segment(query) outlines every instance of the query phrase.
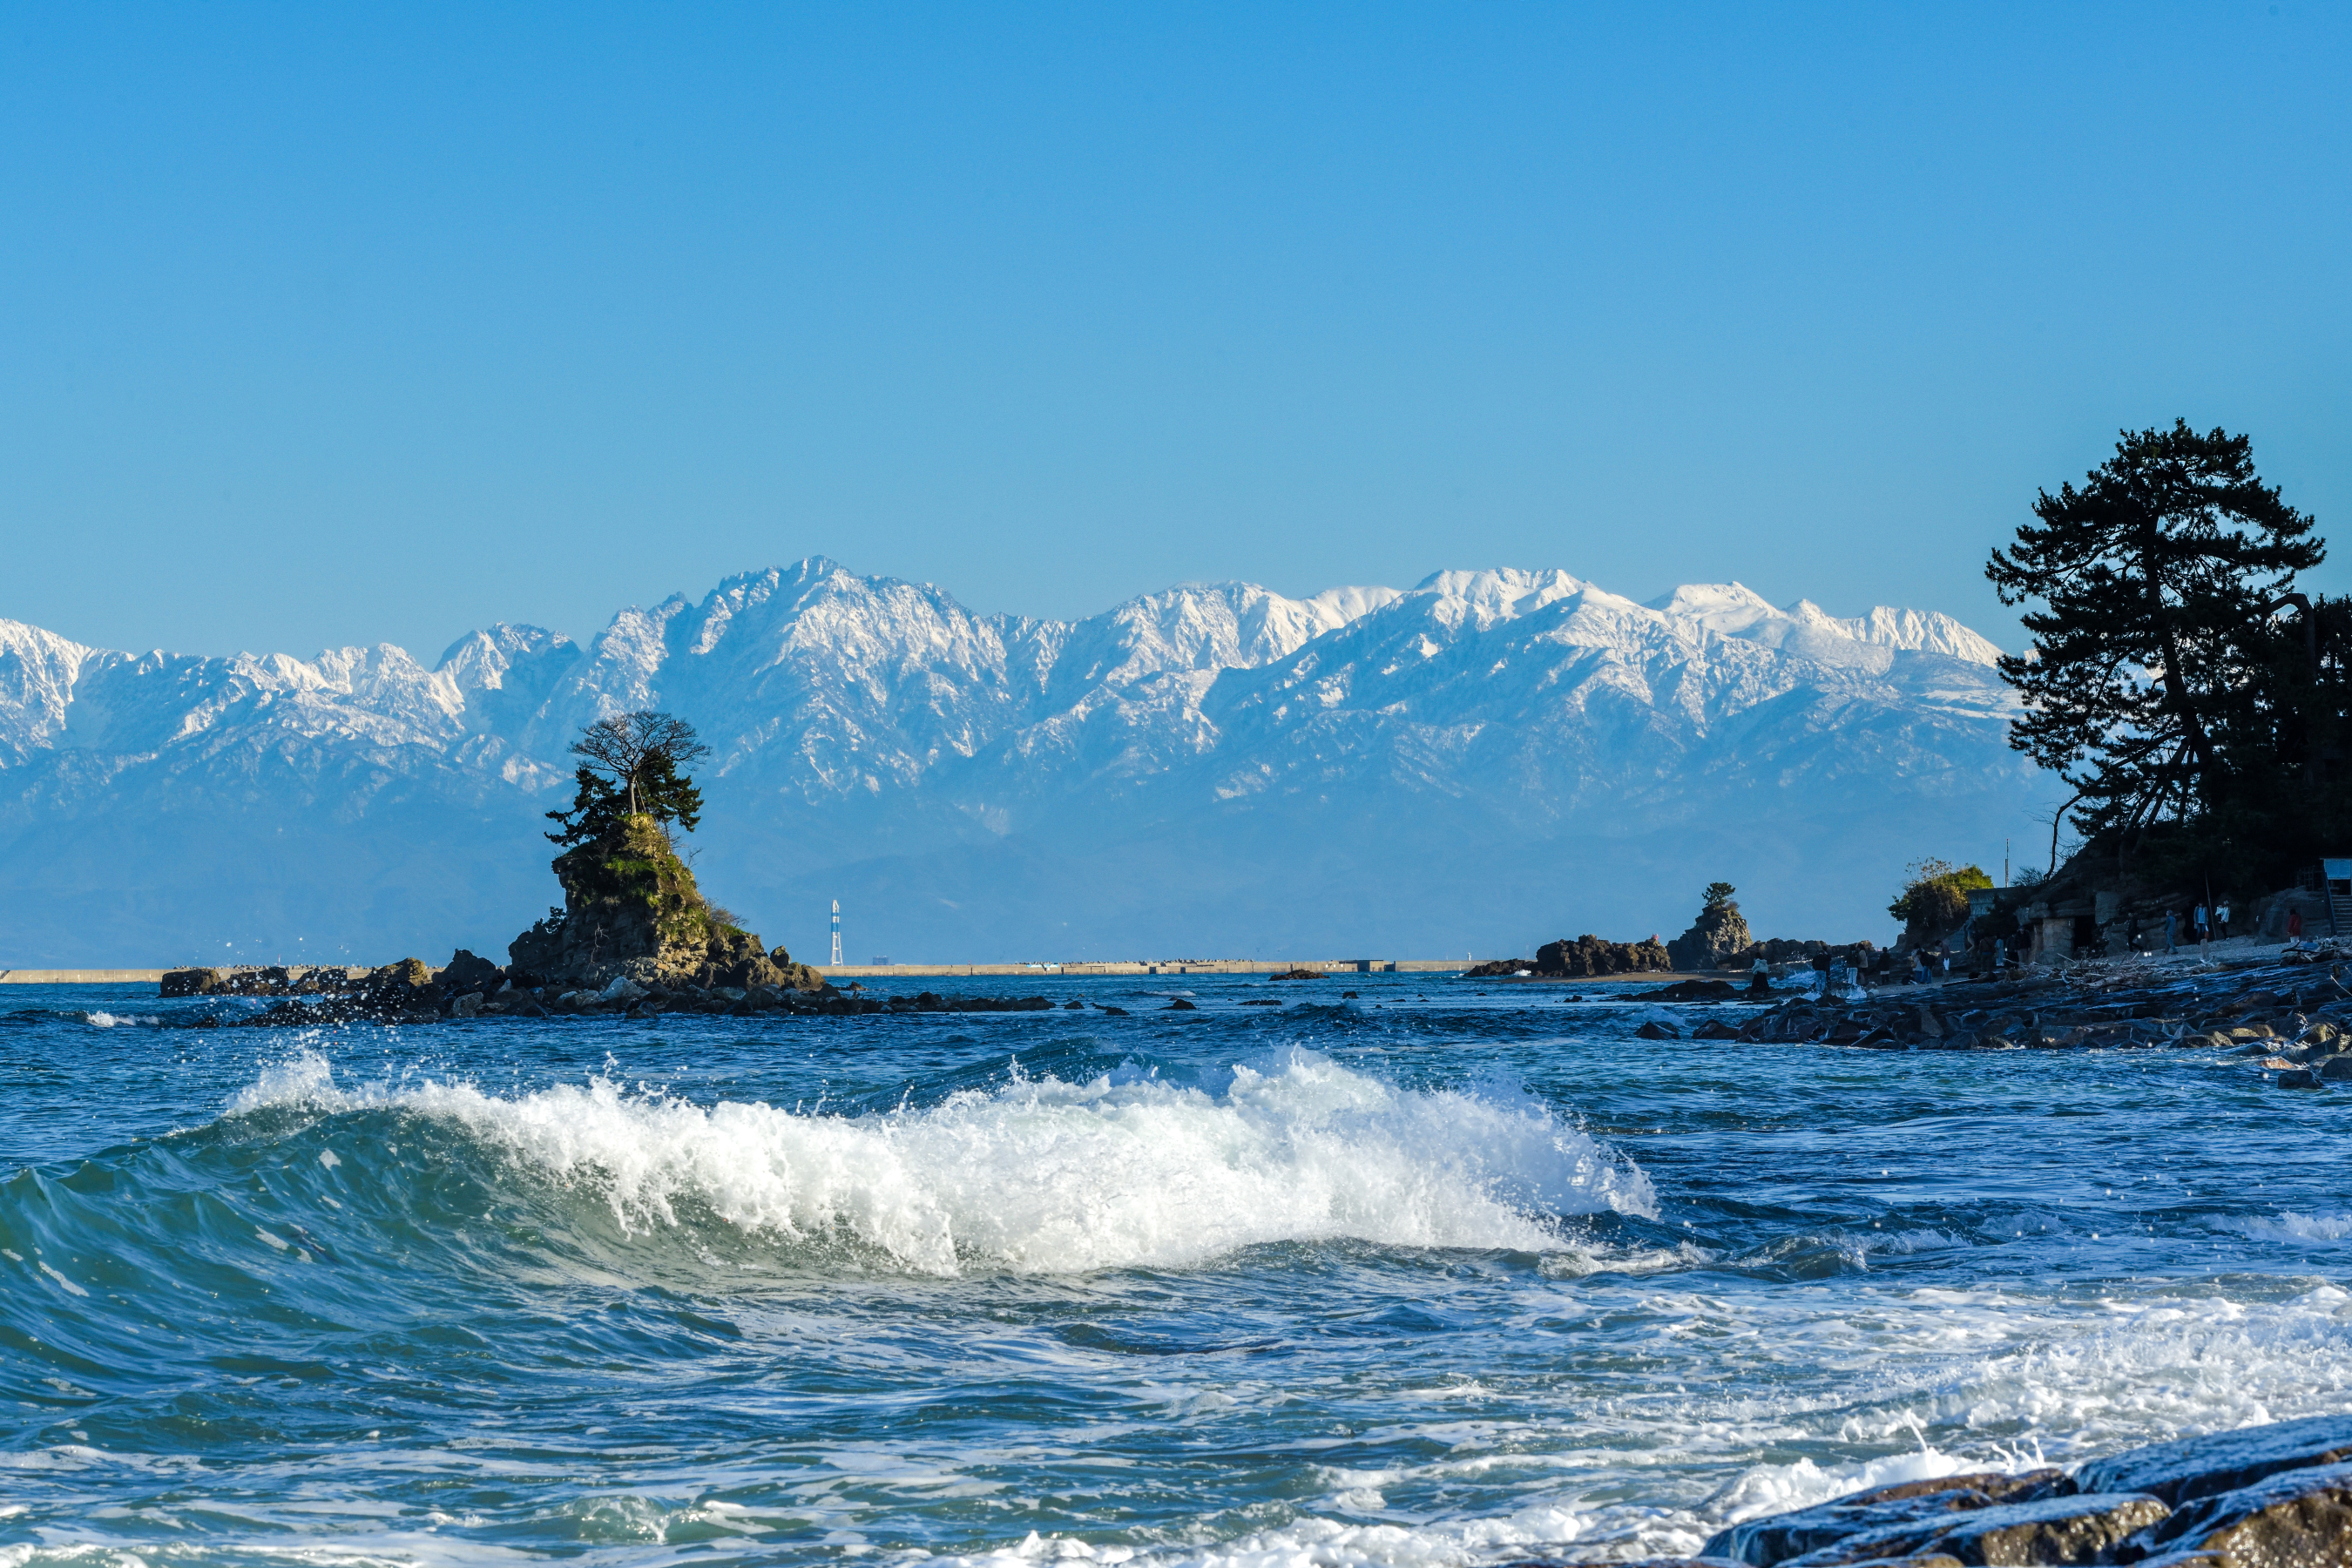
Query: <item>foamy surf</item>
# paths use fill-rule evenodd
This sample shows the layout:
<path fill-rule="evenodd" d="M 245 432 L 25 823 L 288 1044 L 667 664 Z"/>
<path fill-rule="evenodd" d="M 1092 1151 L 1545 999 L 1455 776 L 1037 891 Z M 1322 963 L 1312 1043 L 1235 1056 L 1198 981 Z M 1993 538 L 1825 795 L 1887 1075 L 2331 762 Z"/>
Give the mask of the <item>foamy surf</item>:
<path fill-rule="evenodd" d="M 1302 1049 L 1233 1068 L 1216 1092 L 1129 1070 L 1074 1083 L 1017 1075 L 994 1089 L 960 1091 L 935 1106 L 850 1117 L 724 1100 L 709 1106 L 626 1089 L 605 1076 L 506 1098 L 461 1082 L 341 1091 L 325 1060 L 311 1055 L 268 1071 L 231 1102 L 233 1115 L 290 1103 L 331 1110 L 385 1106 L 457 1125 L 498 1152 L 548 1180 L 601 1189 L 625 1225 L 672 1225 L 685 1204 L 750 1234 L 781 1239 L 847 1241 L 916 1271 L 948 1276 L 975 1268 L 1061 1274 L 1124 1267 L 1186 1268 L 1259 1244 L 1348 1239 L 1390 1247 L 1563 1251 L 1562 1217 L 1604 1211 L 1654 1217 L 1655 1195 L 1640 1170 L 1523 1095 L 1401 1088 Z"/>
<path fill-rule="evenodd" d="M 10 1418 L 0 1552 L 41 1540 L 26 1567 L 168 1548 L 176 1562 L 465 1560 L 625 1552 L 651 1568 L 731 1550 L 782 1563 L 938 1560 L 1470 1568 L 1545 1556 L 1599 1562 L 1692 1551 L 1731 1520 L 1952 1468 L 2076 1462 L 2172 1436 L 2352 1408 L 2352 1301 L 2334 1280 L 2352 1197 L 2340 1173 L 2341 1100 L 2259 1092 L 2192 1054 L 1887 1058 L 1791 1049 L 1662 1055 L 1617 1013 L 1527 994 L 1472 1009 L 1417 976 L 1361 976 L 1361 1008 L 1242 1011 L 1263 988 L 1205 978 L 1197 1012 L 878 1018 L 790 1026 L 695 1016 L 339 1033 L 257 1079 L 255 1052 L 301 1044 L 286 1034 L 124 1032 L 83 1016 L 145 1016 L 145 998 L 98 996 L 0 1018 L 27 1074 L 0 1110 L 17 1164 L 0 1172 L 0 1370 L 27 1396 Z M 582 1076 L 608 1041 L 634 1069 Z M 187 1473 L 150 1488 L 137 1468 L 169 1458 Z M 1270 1037 L 1328 1053 L 1265 1054 Z"/>

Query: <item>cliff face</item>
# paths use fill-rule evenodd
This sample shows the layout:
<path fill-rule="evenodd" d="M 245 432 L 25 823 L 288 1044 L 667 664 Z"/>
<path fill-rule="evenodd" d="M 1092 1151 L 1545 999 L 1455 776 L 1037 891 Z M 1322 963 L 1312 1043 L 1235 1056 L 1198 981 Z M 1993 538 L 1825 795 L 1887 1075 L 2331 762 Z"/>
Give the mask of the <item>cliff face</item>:
<path fill-rule="evenodd" d="M 755 984 L 817 991 L 824 980 L 807 966 L 793 963 L 782 946 L 767 952 L 757 935 L 741 930 L 704 898 L 665 829 L 650 816 L 625 816 L 618 837 L 582 845 L 556 858 L 551 866 L 564 891 L 565 905 L 517 937 L 508 947 L 511 963 L 539 984 L 597 987 L 624 973 L 641 983 L 747 987 Z"/>
<path fill-rule="evenodd" d="M 1675 970 L 1691 972 L 1722 967 L 1754 945 L 1754 939 L 1736 900 L 1706 906 L 1689 929 L 1667 945 Z"/>

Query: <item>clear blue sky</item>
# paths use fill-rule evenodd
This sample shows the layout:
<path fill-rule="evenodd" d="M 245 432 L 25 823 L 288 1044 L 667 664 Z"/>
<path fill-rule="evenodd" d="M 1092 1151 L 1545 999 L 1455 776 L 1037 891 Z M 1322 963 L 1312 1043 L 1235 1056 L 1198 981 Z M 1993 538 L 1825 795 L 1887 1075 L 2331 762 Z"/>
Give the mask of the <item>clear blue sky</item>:
<path fill-rule="evenodd" d="M 1250 578 L 1292 593 L 1484 564 L 1557 565 L 1643 598 L 1680 581 L 1729 579 L 1850 614 L 1878 602 L 1948 609 L 2014 641 L 1978 569 L 2033 495 L 2102 459 L 2118 426 L 2189 419 L 2252 432 L 2262 469 L 2344 541 L 2320 585 L 2352 583 L 2352 10 L 2289 1 L 2186 7 L 1110 6 L 16 5 L 0 27 L 0 613 L 105 646 L 223 652 L 393 639 L 429 659 L 462 630 L 502 617 L 590 634 L 617 607 L 821 551 L 857 569 L 939 582 L 978 608 L 1069 616 L 1181 579 Z"/>

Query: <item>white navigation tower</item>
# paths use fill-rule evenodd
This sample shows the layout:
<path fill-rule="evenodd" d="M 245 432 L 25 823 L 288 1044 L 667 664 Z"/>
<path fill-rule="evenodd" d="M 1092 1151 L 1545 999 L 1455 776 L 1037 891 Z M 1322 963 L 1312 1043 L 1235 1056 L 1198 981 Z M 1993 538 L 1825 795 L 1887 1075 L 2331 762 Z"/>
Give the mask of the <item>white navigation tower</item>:
<path fill-rule="evenodd" d="M 841 934 L 840 907 L 837 900 L 832 900 L 830 967 L 840 967 L 843 963 Z"/>

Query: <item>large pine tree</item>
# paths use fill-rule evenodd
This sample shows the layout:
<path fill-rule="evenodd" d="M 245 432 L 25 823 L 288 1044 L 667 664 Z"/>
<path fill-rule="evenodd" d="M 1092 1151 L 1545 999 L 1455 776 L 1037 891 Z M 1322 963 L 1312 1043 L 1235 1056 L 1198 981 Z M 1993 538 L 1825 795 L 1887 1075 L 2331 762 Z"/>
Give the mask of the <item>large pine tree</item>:
<path fill-rule="evenodd" d="M 2021 691 L 2026 711 L 2011 724 L 2011 744 L 2067 778 L 2084 804 L 2074 820 L 2088 835 L 2119 831 L 2126 841 L 2158 821 L 2192 817 L 2231 793 L 2231 772 L 2252 761 L 2231 740 L 2274 728 L 2252 712 L 2266 687 L 2252 664 L 2275 640 L 2268 624 L 2298 572 L 2318 565 L 2326 553 L 2309 516 L 2296 511 L 2254 473 L 2250 439 L 2217 429 L 2201 436 L 2179 420 L 2171 428 L 2123 433 L 2113 458 L 2054 496 L 2042 491 L 2013 547 L 1993 552 L 1986 571 L 2005 605 L 2040 605 L 2021 616 L 2034 643 L 2029 654 L 2001 659 L 2001 674 Z"/>

